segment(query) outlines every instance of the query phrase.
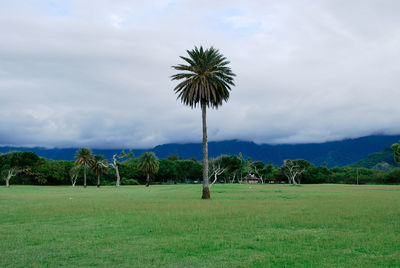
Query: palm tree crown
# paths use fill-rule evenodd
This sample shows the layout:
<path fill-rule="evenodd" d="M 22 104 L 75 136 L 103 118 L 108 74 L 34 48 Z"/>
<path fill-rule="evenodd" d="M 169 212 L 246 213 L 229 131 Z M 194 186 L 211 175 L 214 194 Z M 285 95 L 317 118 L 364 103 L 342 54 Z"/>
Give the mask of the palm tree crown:
<path fill-rule="evenodd" d="M 159 161 L 155 154 L 152 152 L 145 152 L 139 157 L 138 162 L 138 169 L 147 174 L 153 174 L 157 172 L 159 167 Z"/>
<path fill-rule="evenodd" d="M 108 163 L 106 159 L 104 159 L 104 156 L 100 155 L 95 155 L 94 157 L 94 161 L 92 162 L 91 169 L 95 175 L 100 175 L 107 174 L 108 170 Z"/>
<path fill-rule="evenodd" d="M 93 159 L 92 151 L 90 149 L 86 148 L 82 148 L 78 150 L 75 156 L 76 160 L 75 164 L 76 163 L 78 165 L 88 166 L 92 164 L 94 160 Z"/>
<path fill-rule="evenodd" d="M 212 47 L 208 49 L 203 49 L 202 45 L 200 48 L 195 47 L 193 50 L 187 50 L 189 57 L 180 57 L 189 65 L 181 64 L 171 67 L 176 70 L 185 72 L 179 73 L 171 76 L 172 80 L 184 80 L 176 86 L 174 90 L 183 103 L 193 108 L 198 105 L 202 107 L 205 105 L 208 107 L 217 108 L 225 101 L 229 98 L 229 91 L 234 84 L 233 79 L 235 75 L 227 65 L 230 63 L 223 55 L 219 53 L 219 50 Z"/>

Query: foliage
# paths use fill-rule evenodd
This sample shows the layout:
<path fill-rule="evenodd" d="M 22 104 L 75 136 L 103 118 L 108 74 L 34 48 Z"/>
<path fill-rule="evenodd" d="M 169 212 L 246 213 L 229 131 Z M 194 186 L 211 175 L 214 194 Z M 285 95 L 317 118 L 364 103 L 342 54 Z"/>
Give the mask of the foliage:
<path fill-rule="evenodd" d="M 159 161 L 158 159 L 153 152 L 144 152 L 138 159 L 138 161 L 137 168 L 141 171 L 146 174 L 153 174 L 157 172 L 159 168 Z"/>
<path fill-rule="evenodd" d="M 394 160 L 396 163 L 400 163 L 400 143 L 396 143 L 392 145 L 392 148 L 394 156 Z"/>
<path fill-rule="evenodd" d="M 106 174 L 108 173 L 108 163 L 106 159 L 104 159 L 104 156 L 100 155 L 95 155 L 91 165 L 90 167 L 93 172 L 95 176 Z"/>
<path fill-rule="evenodd" d="M 10 152 L 8 153 L 0 155 L 0 174 L 3 179 L 6 175 L 11 169 L 15 171 L 16 176 L 13 179 L 13 184 L 36 184 L 40 181 L 34 169 L 39 165 L 41 161 L 46 161 L 38 157 L 35 153 L 31 152 Z"/>
<path fill-rule="evenodd" d="M 93 159 L 93 161 L 90 167 L 90 168 L 93 172 L 96 177 L 97 175 L 97 187 L 100 187 L 100 177 L 101 175 L 105 175 L 108 173 L 108 169 L 109 165 L 106 159 L 105 160 L 103 155 L 95 155 Z"/>
<path fill-rule="evenodd" d="M 86 148 L 82 148 L 78 150 L 75 156 L 76 160 L 75 164 L 88 167 L 93 164 L 94 161 L 92 152 L 90 149 Z"/>
<path fill-rule="evenodd" d="M 32 152 L 9 152 L 11 153 L 1 154 L 0 157 L 0 167 L 9 166 L 9 167 L 22 168 L 26 168 L 34 166 L 38 164 L 40 160 L 39 156 Z"/>
<path fill-rule="evenodd" d="M 400 169 L 395 169 L 384 175 L 384 182 L 387 183 L 400 183 Z"/>
<path fill-rule="evenodd" d="M 161 182 L 176 181 L 178 177 L 177 168 L 177 162 L 173 160 L 165 159 L 159 159 L 159 168 L 154 180 L 157 180 Z"/>
<path fill-rule="evenodd" d="M 44 160 L 41 164 L 36 167 L 36 170 L 39 175 L 38 175 L 41 180 L 46 182 L 46 184 L 51 185 L 55 185 L 70 184 L 70 171 L 74 166 L 74 161 L 66 161 Z"/>
<path fill-rule="evenodd" d="M 221 177 L 221 178 L 230 180 L 230 181 L 240 176 L 240 172 L 242 165 L 242 161 L 237 156 L 231 155 L 223 155 L 219 157 L 221 164 L 221 166 L 225 167 L 226 169 L 224 173 Z"/>
<path fill-rule="evenodd" d="M 58 161 L 42 158 L 31 152 L 12 152 L 0 155 L 0 183 L 4 183 L 10 168 L 15 167 L 17 175 L 11 179 L 12 184 L 71 185 L 70 171 L 76 162 L 62 160 Z M 330 169 L 325 166 L 316 166 L 304 160 L 294 160 L 299 161 L 305 165 L 306 169 L 299 177 L 302 183 L 335 183 L 356 184 L 358 179 L 358 184 L 371 184 L 398 183 L 398 169 L 385 170 L 384 167 L 373 169 L 358 167 L 335 167 Z M 243 178 L 252 173 L 257 177 L 262 177 L 265 182 L 272 182 L 279 183 L 287 180 L 284 174 L 284 167 L 280 168 L 270 163 L 266 164 L 257 160 L 253 161 L 240 155 L 223 155 L 217 158 L 224 171 L 218 178 L 217 183 L 221 181 L 232 183 L 243 182 Z M 157 172 L 152 175 L 152 181 L 156 183 L 179 182 L 190 182 L 202 180 L 202 163 L 191 160 L 178 160 L 158 159 L 159 164 Z M 133 179 L 142 184 L 146 183 L 146 174 L 138 168 L 139 158 L 131 158 L 122 162 L 117 163 L 122 178 Z M 110 184 L 115 183 L 115 169 L 106 167 L 108 163 L 103 158 L 103 162 L 98 168 L 103 170 L 101 174 L 102 184 Z M 88 185 L 96 184 L 98 170 L 87 170 Z M 84 183 L 81 177 L 78 177 L 77 185 Z M 83 176 L 83 167 L 77 170 Z"/>
<path fill-rule="evenodd" d="M 199 162 L 195 162 L 191 160 L 177 160 L 176 163 L 176 170 L 177 178 L 179 181 L 194 180 L 201 180 L 202 174 L 202 166 Z"/>
<path fill-rule="evenodd" d="M 138 158 L 133 158 L 135 159 L 130 159 L 118 164 L 119 170 L 120 170 L 120 174 L 122 178 L 135 179 L 142 183 L 146 182 L 145 181 L 145 177 L 143 173 L 139 171 L 138 167 Z"/>
<path fill-rule="evenodd" d="M 288 159 L 289 160 L 285 160 L 284 164 L 281 169 L 283 173 L 287 178 L 289 182 L 289 183 L 296 184 L 300 184 L 301 180 L 301 176 L 311 165 L 308 161 L 301 159 L 292 160 Z"/>
<path fill-rule="evenodd" d="M 206 105 L 208 107 L 218 108 L 225 101 L 229 98 L 229 91 L 234 84 L 233 80 L 234 74 L 228 64 L 230 63 L 219 51 L 219 50 L 212 47 L 208 49 L 204 49 L 201 45 L 200 48 L 195 47 L 193 50 L 187 50 L 188 57 L 179 57 L 184 60 L 187 65 L 181 64 L 172 67 L 176 70 L 182 72 L 171 76 L 172 80 L 183 80 L 175 87 L 174 91 L 178 94 L 178 98 L 186 105 L 191 107 L 195 107 L 198 105 L 202 107 Z"/>

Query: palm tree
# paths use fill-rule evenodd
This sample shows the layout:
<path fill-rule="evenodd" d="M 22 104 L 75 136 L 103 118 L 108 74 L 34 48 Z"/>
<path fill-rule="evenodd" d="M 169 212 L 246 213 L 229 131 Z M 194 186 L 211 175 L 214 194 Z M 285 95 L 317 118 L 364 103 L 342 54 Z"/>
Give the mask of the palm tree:
<path fill-rule="evenodd" d="M 146 182 L 146 187 L 150 186 L 149 185 L 150 179 L 150 174 L 154 174 L 158 171 L 159 167 L 159 161 L 155 154 L 152 152 L 144 152 L 139 158 L 137 168 L 141 171 L 147 175 Z"/>
<path fill-rule="evenodd" d="M 75 163 L 76 165 L 80 165 L 84 167 L 84 185 L 85 189 L 87 187 L 86 174 L 86 170 L 88 166 L 91 166 L 94 160 L 93 159 L 92 151 L 90 149 L 86 148 L 82 148 L 77 151 L 75 156 L 76 160 Z"/>
<path fill-rule="evenodd" d="M 201 107 L 202 111 L 203 137 L 203 186 L 202 199 L 210 199 L 208 175 L 208 150 L 207 135 L 206 112 L 207 107 L 216 108 L 222 105 L 223 101 L 227 101 L 229 97 L 229 91 L 234 84 L 234 74 L 228 66 L 230 62 L 216 49 L 212 47 L 208 49 L 204 49 L 201 45 L 200 48 L 195 47 L 193 50 L 187 50 L 189 57 L 179 57 L 185 61 L 185 64 L 180 64 L 171 68 L 182 72 L 171 76 L 172 80 L 183 80 L 174 89 L 175 93 L 178 94 L 178 98 L 185 104 L 192 108 Z"/>
<path fill-rule="evenodd" d="M 106 159 L 105 159 L 103 155 L 95 155 L 94 158 L 94 160 L 90 168 L 97 177 L 97 187 L 100 187 L 100 176 L 103 174 L 107 174 L 108 172 L 108 166 L 109 166 Z"/>

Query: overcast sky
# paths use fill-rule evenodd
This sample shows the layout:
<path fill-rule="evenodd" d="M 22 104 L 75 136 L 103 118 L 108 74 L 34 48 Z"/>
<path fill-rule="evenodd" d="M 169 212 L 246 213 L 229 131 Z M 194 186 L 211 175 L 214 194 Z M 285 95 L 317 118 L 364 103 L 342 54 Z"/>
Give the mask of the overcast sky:
<path fill-rule="evenodd" d="M 236 139 L 265 143 L 293 143 L 316 142 L 358 137 L 377 133 L 400 134 L 400 0 L 307 0 L 219 1 L 161 0 L 157 1 L 81 0 L 58 1 L 24 0 L 0 0 L 0 145 L 61 147 L 86 146 L 93 148 L 144 148 L 171 142 L 201 142 L 201 110 L 183 106 L 172 91 L 177 82 L 170 82 L 170 76 L 175 73 L 171 66 L 180 63 L 179 56 L 196 45 L 214 46 L 231 61 L 232 71 L 238 75 L 229 101 L 217 110 L 210 110 L 208 114 L 209 141 Z"/>

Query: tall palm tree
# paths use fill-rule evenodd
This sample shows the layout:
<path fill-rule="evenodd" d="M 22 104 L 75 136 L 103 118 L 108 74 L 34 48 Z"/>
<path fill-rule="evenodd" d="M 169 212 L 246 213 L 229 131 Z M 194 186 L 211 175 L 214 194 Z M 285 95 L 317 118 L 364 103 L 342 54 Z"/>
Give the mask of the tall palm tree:
<path fill-rule="evenodd" d="M 208 175 L 208 150 L 207 135 L 206 112 L 207 107 L 216 108 L 222 105 L 223 101 L 227 101 L 229 97 L 229 91 L 234 84 L 234 74 L 228 65 L 230 62 L 220 53 L 218 49 L 212 48 L 204 49 L 201 45 L 200 48 L 196 47 L 192 50 L 187 50 L 188 57 L 180 57 L 186 63 L 171 67 L 182 72 L 171 76 L 172 80 L 182 80 L 174 89 L 175 93 L 178 94 L 178 98 L 185 104 L 195 109 L 198 105 L 202 110 L 203 138 L 203 186 L 202 199 L 210 199 Z"/>
<path fill-rule="evenodd" d="M 140 171 L 144 172 L 147 176 L 146 181 L 146 187 L 150 186 L 149 185 L 150 179 L 150 174 L 154 174 L 158 171 L 159 167 L 159 161 L 155 154 L 152 152 L 144 152 L 139 158 L 137 167 Z"/>
<path fill-rule="evenodd" d="M 104 157 L 103 155 L 95 155 L 94 158 L 94 160 L 91 166 L 90 167 L 94 174 L 95 175 L 97 176 L 97 187 L 100 187 L 100 177 L 103 173 L 104 175 L 108 173 L 108 166 L 109 166 L 107 161 Z"/>
<path fill-rule="evenodd" d="M 86 148 L 82 148 L 77 151 L 75 156 L 76 160 L 75 163 L 76 165 L 80 165 L 84 167 L 84 185 L 85 189 L 87 187 L 86 172 L 87 167 L 91 166 L 94 160 L 93 159 L 92 151 L 90 149 Z"/>

